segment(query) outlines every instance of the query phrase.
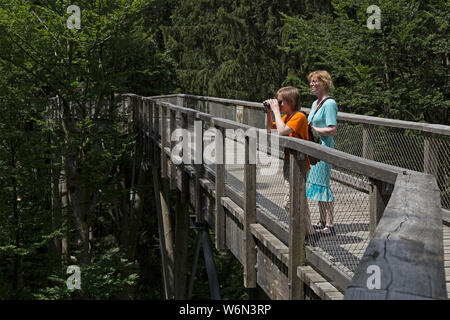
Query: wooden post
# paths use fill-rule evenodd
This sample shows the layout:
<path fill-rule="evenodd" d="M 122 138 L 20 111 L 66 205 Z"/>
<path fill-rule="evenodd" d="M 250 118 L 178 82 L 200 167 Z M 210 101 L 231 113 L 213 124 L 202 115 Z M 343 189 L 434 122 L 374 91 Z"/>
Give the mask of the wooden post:
<path fill-rule="evenodd" d="M 187 173 L 184 169 L 184 163 L 181 163 L 180 167 L 181 191 L 177 190 L 176 205 L 175 228 L 175 299 L 186 299 L 187 278 L 188 264 L 187 257 L 188 259 L 188 242 L 189 220 L 188 208 L 189 198 L 189 177 Z M 181 114 L 181 124 L 183 129 L 187 130 L 188 126 L 187 118 L 185 114 Z"/>
<path fill-rule="evenodd" d="M 155 145 L 157 142 L 158 137 L 159 139 L 160 117 L 160 109 L 159 105 L 155 102 L 154 102 L 152 107 L 154 115 L 154 137 L 155 141 L 154 139 Z"/>
<path fill-rule="evenodd" d="M 172 141 L 172 136 L 174 132 L 176 129 L 176 113 L 174 110 L 170 110 L 170 128 L 169 143 L 171 152 L 172 152 L 174 147 L 175 147 L 175 141 Z M 177 175 L 177 171 L 175 166 L 172 161 L 171 164 L 170 185 L 170 189 L 173 190 L 177 189 L 177 179 L 176 181 Z"/>
<path fill-rule="evenodd" d="M 434 175 L 437 179 L 437 171 L 436 150 L 436 144 L 432 134 L 430 133 L 424 133 L 424 172 L 427 173 Z"/>
<path fill-rule="evenodd" d="M 148 103 L 148 131 L 149 135 L 148 135 L 149 155 L 149 159 L 151 159 L 151 156 L 150 156 L 153 151 L 152 145 L 153 147 L 153 143 L 154 131 L 153 133 L 154 128 L 153 119 L 154 121 L 153 114 L 153 103 L 154 102 L 150 101 Z"/>
<path fill-rule="evenodd" d="M 141 140 L 142 148 L 142 152 L 144 156 L 144 160 L 148 153 L 148 142 L 147 138 L 148 130 L 148 111 L 147 100 L 144 98 L 142 98 L 142 114 L 143 112 L 142 119 L 142 125 L 141 129 L 142 135 Z"/>
<path fill-rule="evenodd" d="M 306 159 L 305 155 L 294 150 L 290 150 L 290 212 L 289 216 L 290 220 L 289 229 L 289 258 L 288 273 L 289 295 L 290 300 L 304 300 L 304 292 L 303 281 L 297 275 L 297 270 L 298 266 L 304 266 L 306 262 L 305 240 L 306 230 L 306 215 L 307 211 L 306 188 Z"/>
<path fill-rule="evenodd" d="M 202 176 L 203 162 L 203 121 L 199 120 L 197 114 L 196 119 L 197 119 L 194 123 L 195 150 L 194 161 L 194 165 L 196 173 L 195 186 L 195 198 L 196 222 L 204 222 L 204 216 L 202 202 L 202 188 L 200 182 Z"/>
<path fill-rule="evenodd" d="M 244 176 L 244 239 L 243 239 L 245 263 L 244 264 L 244 286 L 247 288 L 255 288 L 256 284 L 257 276 L 255 267 L 257 260 L 256 244 L 250 229 L 250 225 L 256 223 L 256 164 L 252 164 L 250 160 L 251 156 L 250 145 L 250 137 L 246 135 L 245 138 L 245 153 Z"/>
<path fill-rule="evenodd" d="M 144 131 L 144 114 L 143 110 L 144 108 L 143 106 L 144 102 L 142 97 L 139 97 L 138 100 L 138 122 L 137 122 L 139 133 L 143 133 Z"/>
<path fill-rule="evenodd" d="M 156 145 L 157 152 L 161 152 L 158 154 L 160 165 L 157 166 L 161 168 L 161 175 L 157 177 L 160 188 L 160 196 L 162 220 L 164 228 L 164 234 L 167 256 L 168 272 L 168 276 L 170 283 L 171 292 L 173 293 L 174 283 L 174 250 L 173 231 L 170 214 L 170 205 L 168 181 L 165 179 L 167 176 L 167 157 L 164 150 L 167 141 L 166 137 L 167 135 L 166 108 L 162 106 L 159 106 L 161 117 L 161 150 Z M 172 300 L 173 296 L 168 298 Z"/>
<path fill-rule="evenodd" d="M 161 106 L 161 126 L 162 130 L 161 135 L 161 177 L 163 178 L 167 178 L 167 157 L 165 152 L 165 148 L 167 145 L 167 124 L 166 120 L 167 116 L 167 109 L 165 106 Z"/>
<path fill-rule="evenodd" d="M 155 199 L 157 214 L 158 226 L 160 245 L 162 265 L 163 276 L 165 291 L 165 299 L 172 299 L 173 295 L 173 283 L 171 279 L 170 265 L 168 255 L 168 246 L 167 246 L 164 228 L 162 202 L 163 198 L 160 191 L 161 179 L 159 175 L 160 172 L 159 167 L 161 158 L 159 154 L 160 150 L 156 142 L 151 141 L 151 145 L 153 145 L 153 158 L 152 171 L 154 187 Z M 157 106 L 154 111 L 155 111 L 155 118 L 157 121 L 159 114 L 159 109 Z M 150 114 L 153 114 L 153 104 L 150 108 Z M 156 132 L 158 132 L 159 125 L 156 121 Z M 156 139 L 157 134 L 150 137 Z"/>
<path fill-rule="evenodd" d="M 392 190 L 387 189 L 387 185 L 379 180 L 371 179 L 371 189 L 369 193 L 369 237 L 372 238 L 376 228 L 383 214 L 389 200 Z"/>
<path fill-rule="evenodd" d="M 215 141 L 215 162 L 216 160 L 215 169 L 215 206 L 216 210 L 215 221 L 215 237 L 216 247 L 218 250 L 222 250 L 226 249 L 226 225 L 225 214 L 221 199 L 225 196 L 225 133 L 223 129 L 215 125 L 216 132 Z"/>
<path fill-rule="evenodd" d="M 184 105 L 184 98 L 179 95 L 177 97 L 177 105 L 183 107 Z"/>
<path fill-rule="evenodd" d="M 374 158 L 374 150 L 373 139 L 371 135 L 370 134 L 371 126 L 367 124 L 364 124 L 363 129 L 363 144 L 362 157 L 364 158 L 373 160 Z"/>

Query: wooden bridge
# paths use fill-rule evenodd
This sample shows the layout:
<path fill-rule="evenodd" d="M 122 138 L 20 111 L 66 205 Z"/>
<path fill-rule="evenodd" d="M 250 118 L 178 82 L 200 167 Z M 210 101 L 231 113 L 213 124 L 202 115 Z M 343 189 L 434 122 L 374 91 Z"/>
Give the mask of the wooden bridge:
<path fill-rule="evenodd" d="M 230 250 L 244 267 L 243 281 L 246 288 L 261 288 L 270 299 L 447 299 L 450 288 L 450 215 L 447 191 L 449 184 L 450 128 L 446 126 L 423 124 L 339 113 L 335 150 L 303 140 L 278 136 L 256 128 L 264 127 L 264 115 L 261 103 L 184 95 L 142 97 L 130 94 L 125 96 L 123 107 L 140 139 L 152 169 L 157 202 L 162 261 L 165 281 L 166 298 L 186 298 L 187 236 L 190 226 L 201 233 L 195 254 L 196 261 L 202 243 L 207 258 L 209 228 L 213 230 L 215 247 L 220 250 Z M 334 220 L 337 235 L 318 238 L 305 244 L 306 184 L 306 154 L 332 164 L 331 185 L 335 198 Z M 290 190 L 284 185 L 282 168 L 285 148 L 290 149 Z M 212 261 L 206 261 L 212 298 L 220 298 Z M 169 209 L 166 182 L 177 195 L 177 210 L 172 217 Z M 316 202 L 308 200 L 312 222 L 319 221 L 319 210 Z M 288 216 L 282 206 L 283 196 L 290 191 L 291 212 Z M 196 211 L 190 222 L 187 208 L 189 202 Z"/>

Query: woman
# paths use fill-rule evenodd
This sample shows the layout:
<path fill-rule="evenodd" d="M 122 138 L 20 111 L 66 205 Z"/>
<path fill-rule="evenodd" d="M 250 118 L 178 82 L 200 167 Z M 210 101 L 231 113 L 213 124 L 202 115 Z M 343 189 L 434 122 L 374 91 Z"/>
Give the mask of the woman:
<path fill-rule="evenodd" d="M 308 118 L 308 122 L 314 131 L 321 136 L 321 141 L 322 145 L 334 148 L 334 137 L 337 133 L 337 103 L 327 95 L 332 84 L 331 75 L 326 71 L 321 70 L 312 72 L 308 76 L 311 90 L 318 97 L 313 103 Z M 335 234 L 333 221 L 334 207 L 334 197 L 330 187 L 330 180 L 331 164 L 320 160 L 316 165 L 312 166 L 307 181 L 307 190 L 306 195 L 308 199 L 319 201 L 320 221 L 312 227 L 316 229 L 322 229 L 322 234 Z"/>
<path fill-rule="evenodd" d="M 300 106 L 299 107 L 300 95 L 297 89 L 293 87 L 284 87 L 279 89 L 276 95 L 276 99 L 271 99 L 264 101 L 270 103 L 270 108 L 267 113 L 266 118 L 266 129 L 276 129 L 279 135 L 295 137 L 308 140 L 308 126 L 306 116 L 301 112 L 299 112 Z M 289 189 L 289 150 L 285 150 L 285 156 L 283 168 L 283 173 L 285 184 Z M 310 215 L 308 206 L 307 205 L 306 223 L 308 236 L 315 234 L 315 231 L 310 222 Z M 289 214 L 289 205 L 290 203 L 289 192 L 286 192 L 283 205 L 287 213 Z M 309 169 L 309 158 L 307 161 L 307 172 Z M 284 113 L 285 114 L 282 118 L 280 113 Z"/>

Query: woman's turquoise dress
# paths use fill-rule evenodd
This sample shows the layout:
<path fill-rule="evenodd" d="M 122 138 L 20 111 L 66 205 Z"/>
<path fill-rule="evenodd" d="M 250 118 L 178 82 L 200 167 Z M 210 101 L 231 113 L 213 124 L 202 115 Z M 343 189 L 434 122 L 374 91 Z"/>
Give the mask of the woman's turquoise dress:
<path fill-rule="evenodd" d="M 330 185 L 330 180 L 331 164 L 323 161 L 321 161 L 311 167 L 306 184 L 307 188 L 306 194 L 307 198 L 316 201 L 331 202 L 334 198 Z M 318 101 L 317 99 L 312 105 L 311 111 L 308 117 L 308 123 L 314 127 L 325 128 L 331 125 L 337 126 L 337 105 L 334 99 L 327 99 L 315 115 L 316 111 L 314 109 Z M 322 144 L 329 147 L 334 148 L 334 136 L 321 136 Z M 310 122 L 313 117 L 312 124 Z"/>

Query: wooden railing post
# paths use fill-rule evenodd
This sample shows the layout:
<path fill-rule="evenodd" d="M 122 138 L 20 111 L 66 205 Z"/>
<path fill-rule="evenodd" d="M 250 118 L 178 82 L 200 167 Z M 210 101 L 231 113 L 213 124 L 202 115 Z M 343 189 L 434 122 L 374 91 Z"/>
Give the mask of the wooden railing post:
<path fill-rule="evenodd" d="M 177 189 L 176 204 L 175 227 L 175 299 L 187 299 L 187 294 L 186 287 L 187 289 L 188 253 L 189 214 L 187 210 L 189 202 L 189 178 L 187 173 L 184 168 L 184 164 L 182 161 L 180 165 L 180 184 L 181 188 L 179 192 Z M 181 128 L 187 131 L 188 125 L 186 114 L 180 113 L 181 123 Z"/>
<path fill-rule="evenodd" d="M 364 158 L 373 160 L 374 158 L 374 148 L 373 139 L 371 135 L 370 134 L 371 126 L 367 124 L 363 124 L 363 144 L 362 157 Z"/>
<path fill-rule="evenodd" d="M 244 176 L 244 242 L 244 255 L 245 259 L 244 268 L 244 286 L 247 288 L 255 288 L 257 277 L 255 268 L 257 260 L 256 244 L 250 229 L 250 225 L 256 223 L 256 162 L 251 160 L 256 159 L 256 140 L 246 135 L 245 138 L 245 153 Z M 253 151 L 255 154 L 253 157 Z"/>
<path fill-rule="evenodd" d="M 371 239 L 373 235 L 378 224 L 381 219 L 390 197 L 392 190 L 388 188 L 387 184 L 379 180 L 371 179 L 371 188 L 369 192 L 369 236 Z"/>
<path fill-rule="evenodd" d="M 176 111 L 172 110 L 170 110 L 170 129 L 169 140 L 170 150 L 172 154 L 176 141 L 172 141 L 172 136 L 174 132 L 176 129 Z M 175 165 L 171 161 L 170 188 L 171 190 L 175 190 L 177 187 L 177 171 Z"/>
<path fill-rule="evenodd" d="M 184 99 L 183 97 L 179 95 L 178 97 L 177 95 L 177 106 L 183 107 L 184 105 Z"/>
<path fill-rule="evenodd" d="M 204 215 L 202 203 L 202 188 L 200 182 L 202 176 L 203 164 L 203 121 L 199 119 L 197 113 L 196 117 L 196 121 L 194 123 L 194 134 L 195 142 L 194 167 L 196 172 L 195 187 L 195 198 L 196 220 L 198 222 L 204 222 Z"/>
<path fill-rule="evenodd" d="M 437 171 L 436 146 L 434 142 L 433 135 L 430 133 L 424 133 L 424 158 L 423 162 L 424 172 L 427 173 L 434 175 L 437 179 Z"/>
<path fill-rule="evenodd" d="M 167 157 L 165 152 L 165 148 L 167 145 L 167 124 L 166 120 L 167 116 L 167 107 L 165 106 L 161 106 L 161 126 L 162 130 L 161 135 L 161 178 L 167 178 Z"/>
<path fill-rule="evenodd" d="M 152 101 L 148 101 L 148 129 L 149 137 L 148 135 L 149 149 L 149 158 L 150 158 L 153 151 L 152 146 L 153 146 L 153 142 L 152 138 L 154 137 L 154 120 L 153 113 L 154 107 L 153 109 L 154 102 Z"/>
<path fill-rule="evenodd" d="M 221 250 L 226 249 L 226 225 L 225 214 L 224 209 L 222 203 L 222 199 L 225 195 L 225 133 L 223 129 L 218 126 L 215 126 L 215 162 L 216 160 L 215 169 L 215 206 L 216 210 L 215 221 L 215 235 L 216 249 Z"/>
<path fill-rule="evenodd" d="M 156 144 L 160 134 L 160 108 L 157 102 L 154 102 L 152 107 L 154 116 L 153 120 L 154 126 L 154 139 L 155 144 Z"/>
<path fill-rule="evenodd" d="M 144 104 L 143 97 L 139 97 L 138 100 L 138 119 L 137 126 L 138 124 L 138 129 L 142 134 L 144 131 L 144 109 L 143 102 Z"/>
<path fill-rule="evenodd" d="M 143 98 L 142 102 L 143 108 L 142 106 L 143 113 L 143 117 L 142 136 L 142 141 L 144 160 L 145 160 L 149 153 L 149 151 L 148 146 L 149 148 L 147 136 L 149 134 L 148 129 L 149 129 L 148 114 L 148 100 Z"/>
<path fill-rule="evenodd" d="M 305 155 L 294 150 L 290 150 L 290 202 L 289 225 L 289 258 L 288 273 L 289 295 L 289 300 L 304 300 L 304 294 L 303 281 L 297 275 L 297 270 L 298 266 L 304 266 L 306 262 L 305 240 L 306 230 L 306 214 L 307 210 L 306 189 L 306 159 Z"/>
<path fill-rule="evenodd" d="M 153 115 L 153 110 L 156 119 L 155 126 L 155 134 L 149 136 L 156 140 L 152 142 L 153 148 L 152 173 L 153 181 L 158 224 L 159 235 L 162 266 L 165 291 L 165 299 L 173 299 L 173 261 L 171 261 L 171 249 L 173 248 L 169 237 L 169 244 L 167 240 L 164 223 L 164 215 L 167 214 L 167 206 L 162 188 L 161 177 L 159 176 L 161 159 L 160 150 L 156 141 L 159 125 L 158 119 L 159 115 L 159 107 L 155 104 L 150 106 L 150 114 Z"/>

